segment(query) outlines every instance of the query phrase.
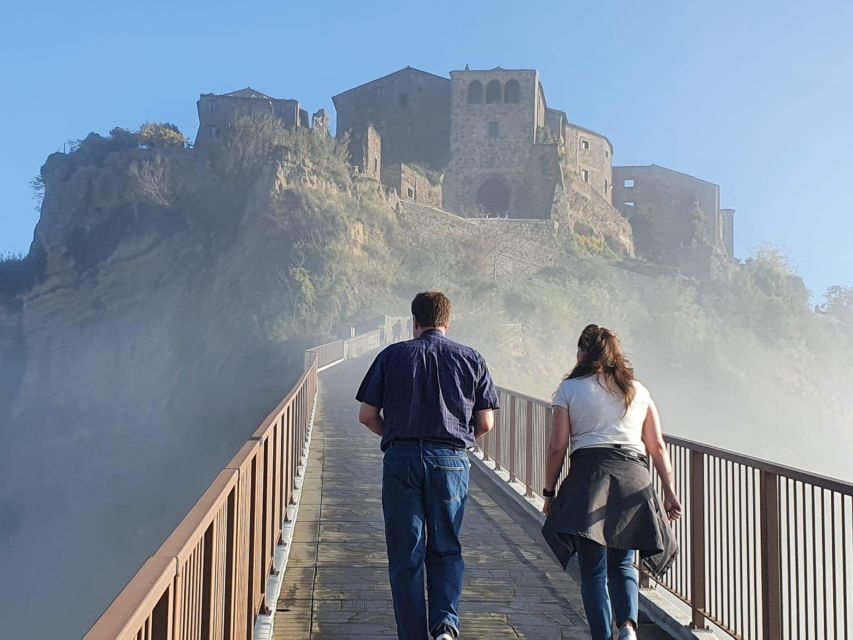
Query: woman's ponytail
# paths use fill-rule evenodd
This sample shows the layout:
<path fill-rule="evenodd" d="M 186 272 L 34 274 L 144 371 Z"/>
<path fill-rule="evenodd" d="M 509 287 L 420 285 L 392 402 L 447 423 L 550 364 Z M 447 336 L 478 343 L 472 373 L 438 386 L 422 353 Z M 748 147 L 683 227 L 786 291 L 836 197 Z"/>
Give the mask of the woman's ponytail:
<path fill-rule="evenodd" d="M 614 394 L 623 396 L 626 413 L 634 398 L 636 391 L 634 385 L 635 377 L 633 368 L 623 353 L 618 337 L 608 329 L 590 323 L 583 331 L 578 341 L 578 348 L 582 353 L 582 357 L 566 379 L 571 379 L 597 375 L 607 390 Z"/>

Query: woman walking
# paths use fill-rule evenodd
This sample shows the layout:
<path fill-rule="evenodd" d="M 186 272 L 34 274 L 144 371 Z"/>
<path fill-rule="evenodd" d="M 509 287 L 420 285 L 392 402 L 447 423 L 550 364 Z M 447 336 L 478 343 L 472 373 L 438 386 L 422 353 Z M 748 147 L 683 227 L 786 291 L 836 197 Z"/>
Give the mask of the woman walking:
<path fill-rule="evenodd" d="M 582 597 L 593 640 L 612 640 L 614 619 L 618 630 L 618 640 L 635 640 L 638 615 L 638 573 L 633 563 L 636 550 L 653 573 L 660 575 L 670 566 L 678 550 L 668 522 L 681 517 L 681 505 L 675 491 L 672 466 L 664 444 L 658 412 L 648 390 L 634 377 L 634 371 L 624 355 L 615 333 L 591 324 L 583 330 L 578 343 L 577 364 L 560 385 L 553 399 L 553 426 L 547 457 L 544 513 L 548 516 L 542 533 L 564 567 L 576 552 L 580 567 Z M 661 478 L 664 490 L 663 505 L 654 489 L 648 467 L 649 456 Z M 570 473 L 557 494 L 555 490 L 568 450 L 571 458 Z"/>

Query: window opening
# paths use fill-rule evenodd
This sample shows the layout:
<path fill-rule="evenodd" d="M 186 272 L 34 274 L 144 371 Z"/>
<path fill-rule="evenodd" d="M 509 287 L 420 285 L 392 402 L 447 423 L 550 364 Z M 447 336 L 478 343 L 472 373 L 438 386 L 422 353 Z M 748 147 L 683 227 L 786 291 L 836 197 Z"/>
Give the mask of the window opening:
<path fill-rule="evenodd" d="M 500 82 L 496 80 L 492 80 L 487 84 L 486 91 L 486 104 L 492 104 L 502 102 L 502 86 Z"/>
<path fill-rule="evenodd" d="M 468 104 L 478 104 L 483 103 L 483 86 L 481 82 L 475 80 L 468 85 Z"/>
<path fill-rule="evenodd" d="M 504 101 L 507 103 L 518 103 L 520 98 L 520 90 L 519 83 L 515 80 L 509 80 L 506 84 L 504 90 Z"/>

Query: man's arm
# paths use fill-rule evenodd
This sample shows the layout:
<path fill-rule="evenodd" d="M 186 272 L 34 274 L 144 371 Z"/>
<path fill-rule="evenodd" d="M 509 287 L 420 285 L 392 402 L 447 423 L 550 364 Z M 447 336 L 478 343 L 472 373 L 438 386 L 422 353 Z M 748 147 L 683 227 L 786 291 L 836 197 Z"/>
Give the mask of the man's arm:
<path fill-rule="evenodd" d="M 358 419 L 360 423 L 364 424 L 371 432 L 380 436 L 384 436 L 384 421 L 381 414 L 384 397 L 384 376 L 385 362 L 384 357 L 388 350 L 386 347 L 376 358 L 368 370 L 356 394 L 356 399 L 360 404 Z"/>
<path fill-rule="evenodd" d="M 476 440 L 493 429 L 495 424 L 494 415 L 494 410 L 490 409 L 474 411 L 474 436 Z"/>
<path fill-rule="evenodd" d="M 362 402 L 360 406 L 358 418 L 360 423 L 367 427 L 369 430 L 380 437 L 384 435 L 384 422 L 381 413 L 381 409 L 367 403 Z"/>

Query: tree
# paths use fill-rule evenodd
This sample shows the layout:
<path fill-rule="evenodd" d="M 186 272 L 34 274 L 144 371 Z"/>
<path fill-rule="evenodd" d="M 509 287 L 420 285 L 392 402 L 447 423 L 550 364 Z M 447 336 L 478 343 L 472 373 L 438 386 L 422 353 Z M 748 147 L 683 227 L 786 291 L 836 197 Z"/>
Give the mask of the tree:
<path fill-rule="evenodd" d="M 43 177 L 40 173 L 30 181 L 30 186 L 33 193 L 33 197 L 36 203 L 35 211 L 40 211 L 44 199 L 45 191 L 45 182 Z"/>
<path fill-rule="evenodd" d="M 161 148 L 178 147 L 182 148 L 187 146 L 187 139 L 174 124 L 168 123 L 145 123 L 140 128 L 137 134 L 138 142 L 143 146 L 149 148 Z"/>
<path fill-rule="evenodd" d="M 824 313 L 836 317 L 853 328 L 853 287 L 847 286 L 833 286 L 828 289 L 824 295 L 824 303 L 820 306 L 820 310 Z"/>
<path fill-rule="evenodd" d="M 128 167 L 128 174 L 133 182 L 138 196 L 144 200 L 148 200 L 164 207 L 169 207 L 173 204 L 176 187 L 174 178 L 162 156 L 158 153 L 153 158 L 134 162 Z"/>

